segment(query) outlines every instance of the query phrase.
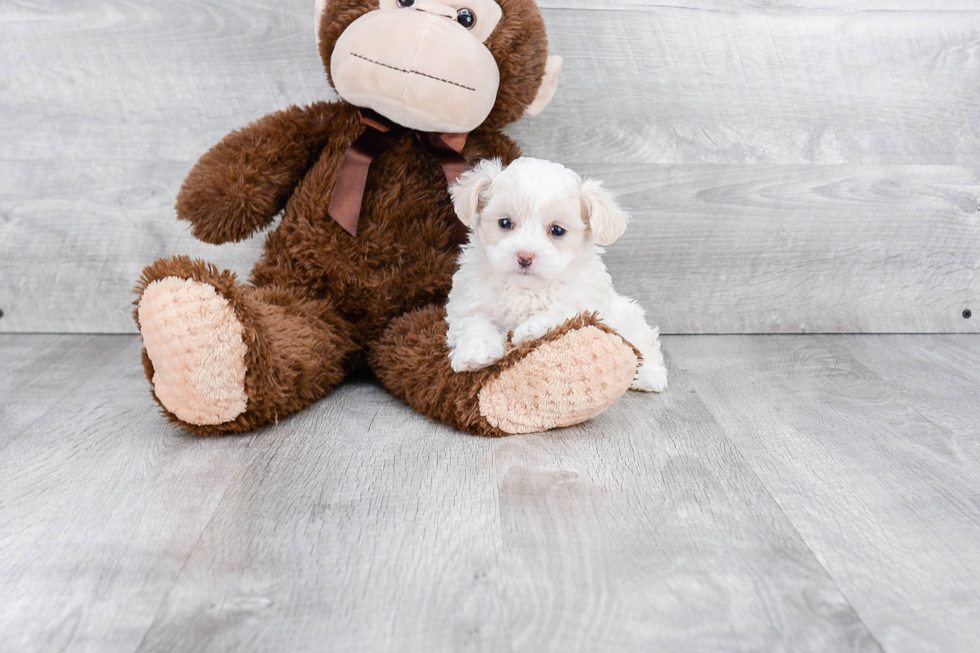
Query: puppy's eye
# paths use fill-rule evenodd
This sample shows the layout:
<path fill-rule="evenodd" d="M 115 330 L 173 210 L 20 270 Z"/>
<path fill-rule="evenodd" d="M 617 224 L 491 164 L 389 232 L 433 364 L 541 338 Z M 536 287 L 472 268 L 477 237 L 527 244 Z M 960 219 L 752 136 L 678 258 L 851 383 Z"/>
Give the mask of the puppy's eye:
<path fill-rule="evenodd" d="M 498 220 L 498 224 L 502 230 L 509 230 L 513 228 L 513 224 L 511 218 L 506 218 Z"/>
<path fill-rule="evenodd" d="M 550 235 L 555 238 L 559 238 L 565 235 L 566 231 L 563 227 L 556 225 L 552 225 L 549 230 Z"/>
<path fill-rule="evenodd" d="M 472 29 L 476 22 L 476 17 L 472 10 L 465 8 L 458 9 L 457 18 L 457 22 L 467 29 Z"/>
<path fill-rule="evenodd" d="M 414 5 L 416 0 L 395 0 L 400 8 L 410 8 Z"/>

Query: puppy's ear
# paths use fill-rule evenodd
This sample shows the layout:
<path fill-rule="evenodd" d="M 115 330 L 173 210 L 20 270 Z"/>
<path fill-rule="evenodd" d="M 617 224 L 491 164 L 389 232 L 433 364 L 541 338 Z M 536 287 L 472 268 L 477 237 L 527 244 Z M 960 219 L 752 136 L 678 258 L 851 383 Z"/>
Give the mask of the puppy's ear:
<path fill-rule="evenodd" d="M 630 219 L 629 215 L 621 209 L 611 193 L 602 186 L 602 182 L 588 178 L 580 185 L 582 197 L 588 223 L 595 238 L 601 245 L 609 245 L 616 241 L 625 231 Z"/>
<path fill-rule="evenodd" d="M 456 182 L 449 189 L 457 216 L 466 226 L 471 226 L 486 203 L 485 192 L 495 178 L 502 170 L 500 159 L 488 159 L 480 162 L 473 168 L 459 177 Z"/>

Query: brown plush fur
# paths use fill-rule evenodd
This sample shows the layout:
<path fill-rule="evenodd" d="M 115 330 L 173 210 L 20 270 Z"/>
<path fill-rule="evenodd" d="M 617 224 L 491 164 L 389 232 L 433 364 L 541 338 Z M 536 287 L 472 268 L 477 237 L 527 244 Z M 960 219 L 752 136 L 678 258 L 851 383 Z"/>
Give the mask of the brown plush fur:
<path fill-rule="evenodd" d="M 464 431 L 492 436 L 508 435 L 489 423 L 481 414 L 479 404 L 479 391 L 495 378 L 519 362 L 543 343 L 556 341 L 572 330 L 592 326 L 612 335 L 616 332 L 599 321 L 595 313 L 585 313 L 567 321 L 538 340 L 511 347 L 505 356 L 493 366 L 475 372 L 453 373 L 445 345 L 447 328 L 445 307 L 429 306 L 395 319 L 380 340 L 371 347 L 369 358 L 371 366 L 386 389 L 424 414 Z M 639 351 L 629 344 L 639 360 Z"/>
<path fill-rule="evenodd" d="M 338 384 L 357 362 L 361 346 L 351 324 L 339 317 L 329 300 L 305 298 L 282 286 L 271 285 L 255 288 L 238 283 L 234 273 L 218 270 L 212 265 L 179 256 L 168 259 L 162 259 L 145 269 L 137 291 L 141 296 L 151 282 L 173 276 L 208 283 L 234 307 L 236 317 L 242 324 L 247 347 L 245 389 L 248 399 L 247 411 L 231 422 L 214 426 L 186 424 L 164 408 L 164 412 L 170 420 L 197 434 L 208 435 L 248 431 L 291 414 L 308 406 Z M 144 349 L 143 364 L 148 380 L 153 378 L 152 364 Z M 134 317 L 139 325 L 138 313 L 134 310 Z"/>
<path fill-rule="evenodd" d="M 233 306 L 247 345 L 245 388 L 248 409 L 231 423 L 204 427 L 185 423 L 164 409 L 169 418 L 191 432 L 206 435 L 247 431 L 278 420 L 311 404 L 332 389 L 353 369 L 368 363 L 387 389 L 427 415 L 473 433 L 503 435 L 479 415 L 478 396 L 481 385 L 535 348 L 534 342 L 513 350 L 501 363 L 474 374 L 453 374 L 447 358 L 443 310 L 457 258 L 456 221 L 441 167 L 410 133 L 375 159 L 370 169 L 357 238 L 349 236 L 326 212 L 345 151 L 363 131 L 356 109 L 345 102 L 321 103 L 274 113 L 226 137 L 200 160 L 186 180 L 177 202 L 178 218 L 192 222 L 194 236 L 211 243 L 242 240 L 267 224 L 281 211 L 281 223 L 266 239 L 264 255 L 251 272 L 251 285 L 243 285 L 230 273 L 183 256 L 160 260 L 147 268 L 136 291 L 140 296 L 151 282 L 171 276 L 209 283 Z M 463 153 L 470 162 L 497 156 L 507 163 L 521 155 L 517 146 L 498 129 L 521 116 L 534 97 L 544 71 L 547 48 L 543 23 L 532 0 L 501 0 L 504 17 L 487 44 L 499 64 L 502 80 L 496 104 L 485 124 L 471 134 Z M 332 0 L 320 25 L 321 55 L 327 64 L 338 36 L 351 21 L 373 7 L 368 0 Z M 571 328 L 596 323 L 594 316 L 582 316 L 547 337 L 554 338 Z M 153 365 L 144 351 L 145 374 L 153 379 Z"/>
<path fill-rule="evenodd" d="M 241 130 L 234 132 L 202 157 L 177 197 L 177 218 L 192 222 L 194 237 L 213 244 L 243 240 L 269 223 L 286 205 L 297 183 L 301 180 L 332 138 L 337 127 L 331 105 L 320 104 L 307 108 L 294 107 L 267 116 Z M 348 131 L 358 128 L 356 121 L 347 126 Z"/>

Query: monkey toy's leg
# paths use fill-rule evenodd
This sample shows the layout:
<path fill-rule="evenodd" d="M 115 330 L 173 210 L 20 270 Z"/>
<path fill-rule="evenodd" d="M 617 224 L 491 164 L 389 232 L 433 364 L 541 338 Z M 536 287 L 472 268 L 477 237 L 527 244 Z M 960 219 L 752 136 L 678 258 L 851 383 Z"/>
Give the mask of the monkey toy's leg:
<path fill-rule="evenodd" d="M 233 274 L 183 256 L 160 260 L 144 270 L 134 314 L 144 342 L 143 360 L 145 371 L 154 388 L 154 395 L 170 420 L 191 432 L 203 435 L 245 432 L 285 417 L 317 401 L 342 380 L 359 351 L 351 325 L 338 316 L 329 302 L 304 299 L 281 287 L 252 287 L 239 283 Z"/>
<path fill-rule="evenodd" d="M 583 314 L 559 326 L 540 339 L 515 347 L 494 365 L 479 371 L 456 373 L 451 369 L 446 342 L 445 308 L 430 306 L 394 319 L 379 341 L 369 346 L 369 363 L 386 389 L 425 415 L 471 433 L 494 436 L 536 432 L 578 423 L 598 415 L 627 391 L 634 378 L 639 360 L 636 350 L 592 315 Z"/>

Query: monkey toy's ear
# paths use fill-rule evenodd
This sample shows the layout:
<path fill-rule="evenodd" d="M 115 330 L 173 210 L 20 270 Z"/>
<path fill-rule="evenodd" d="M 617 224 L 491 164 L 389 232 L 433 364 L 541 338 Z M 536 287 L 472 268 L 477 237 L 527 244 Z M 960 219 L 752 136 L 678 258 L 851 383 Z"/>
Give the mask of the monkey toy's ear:
<path fill-rule="evenodd" d="M 472 227 L 476 219 L 486 203 L 487 199 L 485 193 L 495 178 L 502 170 L 501 160 L 497 159 L 487 159 L 481 161 L 472 169 L 464 173 L 450 188 L 450 192 L 458 218 L 468 227 Z"/>
<path fill-rule="evenodd" d="M 536 97 L 526 111 L 526 114 L 530 116 L 536 116 L 550 103 L 557 89 L 559 75 L 562 69 L 563 61 L 561 57 L 553 55 L 547 58 L 544 76 L 538 89 Z"/>

